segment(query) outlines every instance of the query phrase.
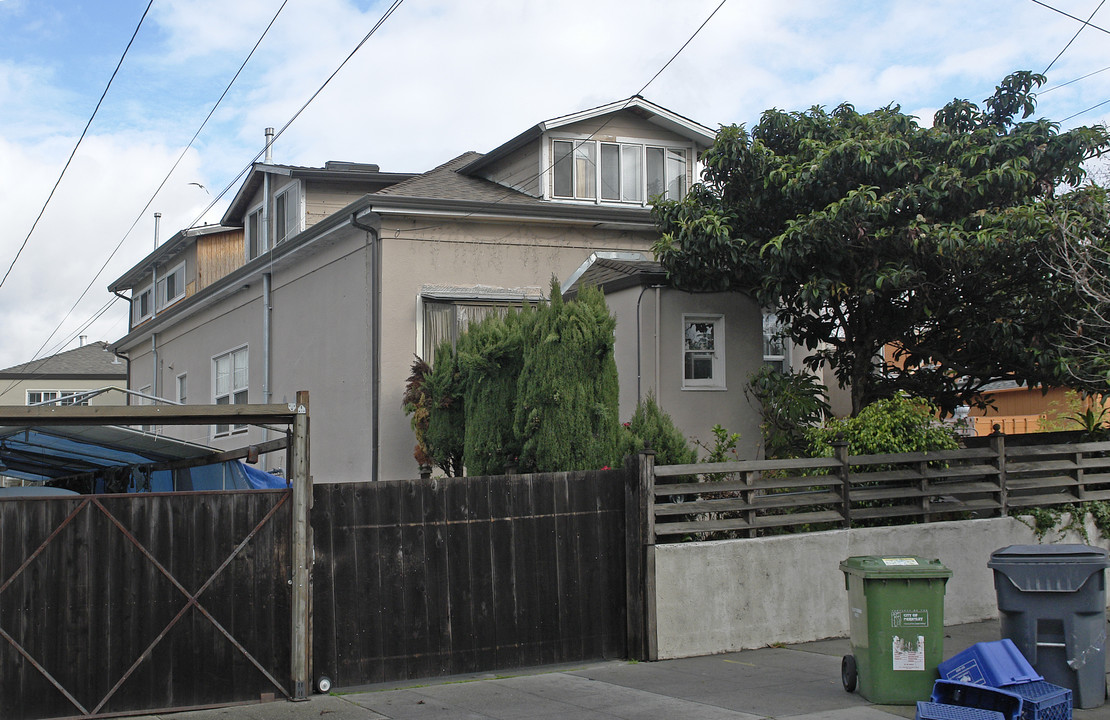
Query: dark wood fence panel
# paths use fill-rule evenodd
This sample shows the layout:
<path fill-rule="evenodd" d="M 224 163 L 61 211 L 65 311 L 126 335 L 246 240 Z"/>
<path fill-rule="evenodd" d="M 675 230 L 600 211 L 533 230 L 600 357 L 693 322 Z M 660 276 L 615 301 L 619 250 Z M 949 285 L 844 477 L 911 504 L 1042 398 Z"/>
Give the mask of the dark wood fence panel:
<path fill-rule="evenodd" d="M 625 655 L 625 601 L 624 472 L 617 471 L 321 485 L 315 486 L 312 518 L 315 553 L 313 584 L 313 677 L 329 676 L 338 687 Z"/>
<path fill-rule="evenodd" d="M 236 492 L 89 496 L 0 500 L 0 716 L 6 720 L 60 717 L 90 717 L 255 702 L 264 697 L 290 695 L 290 551 L 291 505 L 289 491 Z"/>
<path fill-rule="evenodd" d="M 1054 506 L 1110 499 L 1110 442 L 1045 443 L 1008 442 L 1005 435 L 993 435 L 986 446 L 934 452 L 849 456 L 845 445 L 837 446 L 835 457 L 735 462 L 654 467 L 645 495 L 652 499 L 653 537 L 662 542 L 740 537 L 906 522 L 921 522 L 1005 515 L 1032 507 Z"/>

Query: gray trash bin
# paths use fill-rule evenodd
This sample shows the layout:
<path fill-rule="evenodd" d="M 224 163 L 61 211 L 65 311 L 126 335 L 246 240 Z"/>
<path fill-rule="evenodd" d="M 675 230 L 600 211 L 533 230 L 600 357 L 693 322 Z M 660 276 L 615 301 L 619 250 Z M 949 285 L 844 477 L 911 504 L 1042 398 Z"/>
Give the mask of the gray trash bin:
<path fill-rule="evenodd" d="M 987 566 L 993 569 L 1003 638 L 1009 638 L 1047 681 L 1073 690 L 1076 707 L 1093 708 L 1104 704 L 1106 695 L 1106 590 L 1104 569 L 1110 565 L 1106 550 L 1079 544 L 1013 545 L 994 551 Z"/>

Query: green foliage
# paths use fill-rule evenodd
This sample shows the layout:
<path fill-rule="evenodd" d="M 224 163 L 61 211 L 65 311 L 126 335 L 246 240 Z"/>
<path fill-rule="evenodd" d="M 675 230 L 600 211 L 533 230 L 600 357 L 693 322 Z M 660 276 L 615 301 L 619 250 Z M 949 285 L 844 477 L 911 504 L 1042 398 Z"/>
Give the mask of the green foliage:
<path fill-rule="evenodd" d="M 1043 424 L 1042 431 L 1066 431 L 1082 430 L 1085 439 L 1092 441 L 1106 440 L 1110 435 L 1110 419 L 1104 395 L 1085 395 L 1073 390 L 1067 390 L 1062 401 L 1053 401 L 1050 405 Z"/>
<path fill-rule="evenodd" d="M 501 475 L 507 462 L 514 461 L 520 453 L 519 444 L 513 431 L 513 415 L 517 392 L 517 381 L 523 366 L 523 345 L 525 328 L 532 313 L 511 312 L 504 318 L 492 315 L 475 324 L 471 324 L 458 340 L 456 354 L 465 407 L 465 467 L 469 475 Z"/>
<path fill-rule="evenodd" d="M 425 434 L 425 443 L 433 460 L 448 476 L 462 476 L 465 433 L 465 417 L 464 394 L 455 351 L 449 342 L 444 342 L 436 351 L 436 362 L 430 374 L 426 377 L 425 384 L 431 403 L 428 424 Z"/>
<path fill-rule="evenodd" d="M 539 309 L 525 339 L 523 367 L 520 373 L 514 427 L 520 446 L 519 466 L 522 471 L 552 471 L 594 469 L 618 464 L 620 449 L 617 371 L 613 355 L 615 319 L 610 315 L 600 289 L 584 289 L 574 302 L 563 303 L 557 282 L 553 279 L 551 303 Z"/>
<path fill-rule="evenodd" d="M 935 407 L 923 400 L 898 396 L 871 403 L 855 417 L 830 419 L 823 426 L 807 429 L 805 433 L 814 457 L 832 456 L 832 443 L 841 438 L 847 442 L 850 455 L 863 455 L 930 451 L 956 449 L 959 444 L 951 430 L 937 421 Z"/>
<path fill-rule="evenodd" d="M 759 403 L 761 416 L 761 429 L 767 458 L 789 458 L 802 456 L 807 451 L 807 443 L 804 432 L 805 428 L 817 425 L 832 415 L 830 407 L 826 400 L 827 388 L 819 382 L 815 375 L 808 373 L 782 372 L 769 365 L 764 365 L 750 375 L 745 393 Z"/>
<path fill-rule="evenodd" d="M 676 286 L 692 291 L 746 291 L 775 310 L 791 340 L 811 351 L 805 361 L 812 370 L 828 363 L 842 387 L 851 387 L 854 415 L 871 401 L 904 392 L 929 399 L 948 413 L 961 404 L 978 401 L 981 387 L 998 379 L 1057 386 L 1066 377 L 1065 336 L 1076 332 L 1060 321 L 1082 305 L 1073 282 L 1047 267 L 1043 257 L 1061 239 L 1063 226 L 1094 227 L 1107 213 L 1104 193 L 1089 186 L 1057 195 L 1057 187 L 1078 187 L 1084 178 L 1083 162 L 1110 149 L 1110 136 L 1102 126 L 1063 131 L 1049 119 L 1029 120 L 1043 76 L 1020 71 L 1005 78 L 982 108 L 966 101 L 952 101 L 926 129 L 894 104 L 863 115 L 846 103 L 828 111 L 818 106 L 804 112 L 767 111 L 751 132 L 742 126 L 723 127 L 704 157 L 704 182 L 694 186 L 684 199 L 660 203 L 653 209 L 661 234 L 654 251 Z M 893 363 L 876 362 L 888 344 L 898 349 Z"/>
<path fill-rule="evenodd" d="M 741 437 L 740 433 L 732 433 L 719 424 L 715 424 L 711 430 L 714 436 L 712 444 L 695 439 L 696 444 L 708 453 L 700 461 L 707 463 L 717 463 L 734 461 L 740 459 L 736 447 Z"/>
<path fill-rule="evenodd" d="M 649 393 L 644 399 L 639 402 L 630 421 L 624 425 L 627 431 L 625 438 L 625 455 L 638 452 L 646 447 L 655 452 L 655 464 L 660 465 L 670 465 L 691 464 L 697 462 L 697 452 L 689 446 L 684 435 L 676 428 L 671 417 L 659 407 L 653 393 Z"/>

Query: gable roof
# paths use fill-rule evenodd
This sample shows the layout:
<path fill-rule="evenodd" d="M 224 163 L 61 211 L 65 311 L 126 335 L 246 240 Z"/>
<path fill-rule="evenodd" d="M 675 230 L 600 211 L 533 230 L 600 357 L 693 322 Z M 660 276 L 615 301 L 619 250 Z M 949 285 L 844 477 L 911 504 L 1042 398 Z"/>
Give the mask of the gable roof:
<path fill-rule="evenodd" d="M 461 168 L 460 172 L 464 174 L 474 173 L 541 137 L 545 132 L 586 120 L 624 111 L 630 112 L 649 122 L 665 128 L 694 142 L 696 146 L 707 147 L 715 141 L 716 133 L 709 128 L 655 104 L 638 95 L 586 110 L 542 121 L 505 143 Z"/>
<path fill-rule="evenodd" d="M 127 375 L 127 366 L 108 350 L 108 344 L 102 340 L 47 357 L 0 370 L 0 379 L 9 380 L 54 379 L 125 379 Z"/>

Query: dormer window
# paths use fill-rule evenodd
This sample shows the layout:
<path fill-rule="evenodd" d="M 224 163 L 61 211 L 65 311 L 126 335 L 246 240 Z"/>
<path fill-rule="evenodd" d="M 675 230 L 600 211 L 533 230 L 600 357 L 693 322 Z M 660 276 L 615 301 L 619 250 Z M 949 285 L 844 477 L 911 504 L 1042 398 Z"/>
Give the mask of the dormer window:
<path fill-rule="evenodd" d="M 274 245 L 278 244 L 300 232 L 301 228 L 300 198 L 297 184 L 293 183 L 274 197 Z"/>
<path fill-rule="evenodd" d="M 159 310 L 175 302 L 185 295 L 185 263 L 180 263 L 169 272 L 158 279 L 157 288 L 157 306 Z"/>
<path fill-rule="evenodd" d="M 135 294 L 132 299 L 132 321 L 134 325 L 151 317 L 153 310 L 153 287 L 149 286 Z"/>
<path fill-rule="evenodd" d="M 689 149 L 618 142 L 606 142 L 591 140 L 553 140 L 552 194 L 555 199 L 585 200 L 594 202 L 643 204 L 658 196 L 668 199 L 679 199 L 686 193 Z"/>

